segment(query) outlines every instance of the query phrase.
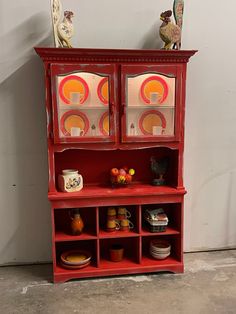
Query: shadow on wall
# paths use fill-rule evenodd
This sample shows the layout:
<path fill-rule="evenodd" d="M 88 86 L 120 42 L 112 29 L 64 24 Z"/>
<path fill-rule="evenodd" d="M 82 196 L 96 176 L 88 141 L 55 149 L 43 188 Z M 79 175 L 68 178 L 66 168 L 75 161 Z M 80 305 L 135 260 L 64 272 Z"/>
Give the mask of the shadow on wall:
<path fill-rule="evenodd" d="M 35 46 L 42 45 L 49 46 L 53 44 L 53 39 L 51 22 L 49 14 L 45 12 L 41 12 L 32 16 L 21 24 L 9 32 L 0 37 L 0 42 L 5 44 L 1 46 L 0 55 L 1 61 L 0 84 L 16 71 L 20 66 L 24 65 L 29 58 L 34 55 L 33 47 Z"/>
<path fill-rule="evenodd" d="M 1 219 L 1 231 L 0 264 L 14 264 L 43 261 L 49 261 L 51 257 L 51 250 L 49 246 L 51 225 L 50 220 L 50 208 L 47 198 L 47 189 L 48 185 L 47 170 L 46 116 L 45 107 L 43 66 L 39 57 L 35 53 L 32 47 L 41 45 L 50 46 L 53 37 L 48 30 L 52 28 L 49 22 L 49 16 L 44 13 L 39 13 L 29 19 L 5 36 L 5 39 L 1 38 L 1 42 L 9 42 L 4 51 L 4 70 L 1 75 L 0 86 L 1 99 L 4 118 L 2 118 L 0 126 L 2 133 L 7 135 L 1 142 L 0 156 L 3 163 L 0 184 L 3 188 L 1 201 L 4 214 Z"/>
<path fill-rule="evenodd" d="M 155 22 L 157 23 L 153 24 L 149 31 L 146 34 L 142 41 L 139 45 L 141 48 L 142 49 L 160 49 L 163 47 L 163 43 L 159 35 L 159 30 L 160 24 L 159 22 Z"/>

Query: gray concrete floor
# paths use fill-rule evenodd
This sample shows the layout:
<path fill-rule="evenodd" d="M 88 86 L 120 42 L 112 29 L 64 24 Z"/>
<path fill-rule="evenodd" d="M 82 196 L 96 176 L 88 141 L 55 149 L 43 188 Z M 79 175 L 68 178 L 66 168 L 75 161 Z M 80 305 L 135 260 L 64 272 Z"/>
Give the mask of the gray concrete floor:
<path fill-rule="evenodd" d="M 76 313 L 85 314 L 89 313 L 108 314 L 130 313 L 143 314 L 179 314 L 187 314 L 236 313 L 236 250 L 185 254 L 185 274 L 177 274 L 161 273 L 149 275 L 137 275 L 98 279 L 87 279 L 72 281 L 62 284 L 51 284 L 51 265 L 43 265 L 8 267 L 0 267 L 0 314 L 25 313 L 59 314 Z"/>

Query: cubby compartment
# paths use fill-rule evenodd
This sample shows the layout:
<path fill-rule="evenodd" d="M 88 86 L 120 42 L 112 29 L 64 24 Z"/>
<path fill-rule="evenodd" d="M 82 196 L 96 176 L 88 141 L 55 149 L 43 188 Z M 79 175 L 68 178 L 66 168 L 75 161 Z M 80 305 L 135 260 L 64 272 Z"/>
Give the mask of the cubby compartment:
<path fill-rule="evenodd" d="M 110 170 L 113 168 L 121 168 L 126 166 L 135 169 L 135 174 L 131 183 L 131 185 L 142 184 L 152 185 L 153 175 L 151 168 L 151 158 L 154 157 L 156 161 L 165 159 L 168 161 L 167 172 L 164 174 L 165 184 L 167 186 L 177 187 L 178 183 L 178 150 L 174 150 L 164 147 L 160 147 L 156 148 L 151 148 L 127 150 L 113 150 L 105 151 L 103 150 L 99 151 L 83 150 L 70 149 L 62 152 L 55 153 L 55 178 L 57 179 L 59 174 L 61 174 L 63 169 L 77 169 L 83 177 L 84 185 L 85 187 L 91 185 L 110 187 L 111 189 L 110 174 Z M 57 182 L 56 183 L 57 190 L 58 189 Z M 99 162 L 99 168 L 98 165 L 98 160 Z"/>
<path fill-rule="evenodd" d="M 127 237 L 132 237 L 137 235 L 139 228 L 139 223 L 138 206 L 134 205 L 130 206 L 123 205 L 117 206 L 99 207 L 99 237 L 102 238 Z M 117 227 L 117 230 L 112 231 L 109 227 L 114 223 L 110 221 L 114 219 Z M 122 227 L 127 224 L 129 224 L 129 228 Z M 115 216 L 112 216 L 111 213 L 115 213 Z M 125 217 L 126 222 L 123 221 Z"/>
<path fill-rule="evenodd" d="M 169 235 L 180 234 L 181 230 L 182 208 L 182 204 L 180 203 L 170 203 L 166 204 L 156 204 L 142 205 L 141 208 L 142 234 L 143 236 L 147 236 L 153 234 L 164 235 L 162 236 Z M 156 231 L 154 230 L 158 230 L 158 228 L 153 227 L 145 220 L 144 215 L 146 210 L 147 210 L 151 211 L 156 209 L 163 209 L 163 210 L 166 215 L 168 219 L 168 225 L 167 225 L 165 230 L 164 231 L 162 230 Z M 164 228 L 159 228 L 162 229 Z"/>
<path fill-rule="evenodd" d="M 147 236 L 142 238 L 142 257 L 141 262 L 143 266 L 154 265 L 177 264 L 182 262 L 181 243 L 181 239 L 180 235 L 174 235 L 158 236 L 155 235 L 151 236 Z M 166 242 L 170 244 L 171 245 L 171 249 L 170 254 L 167 258 L 163 259 L 157 259 L 153 257 L 150 253 L 150 243 L 152 240 L 156 240 Z"/>
<path fill-rule="evenodd" d="M 139 262 L 139 254 L 140 250 L 139 241 L 139 237 L 135 237 L 131 238 L 120 238 L 104 239 L 100 240 L 100 263 L 99 267 L 102 269 L 127 268 L 137 266 Z M 110 251 L 110 249 L 114 248 L 114 246 L 116 247 L 118 246 L 123 248 L 123 256 L 121 261 L 117 262 L 111 260 Z"/>
<path fill-rule="evenodd" d="M 79 212 L 84 225 L 83 229 L 82 234 L 78 235 L 73 235 L 72 231 L 71 224 L 73 217 L 73 209 L 68 208 L 64 209 L 54 209 L 54 218 L 55 240 L 56 242 L 65 241 L 73 241 L 89 239 L 96 239 L 97 234 L 96 215 L 96 208 L 92 207 L 90 208 L 79 208 Z"/>
<path fill-rule="evenodd" d="M 64 242 L 56 243 L 56 262 L 58 270 L 62 269 L 65 271 L 75 271 L 82 272 L 92 267 L 97 267 L 98 263 L 97 252 L 97 245 L 96 240 L 82 240 L 84 241 L 80 241 Z M 74 269 L 70 270 L 63 267 L 61 261 L 61 254 L 70 251 L 81 251 L 88 252 L 91 256 L 91 260 L 90 265 L 80 269 Z"/>

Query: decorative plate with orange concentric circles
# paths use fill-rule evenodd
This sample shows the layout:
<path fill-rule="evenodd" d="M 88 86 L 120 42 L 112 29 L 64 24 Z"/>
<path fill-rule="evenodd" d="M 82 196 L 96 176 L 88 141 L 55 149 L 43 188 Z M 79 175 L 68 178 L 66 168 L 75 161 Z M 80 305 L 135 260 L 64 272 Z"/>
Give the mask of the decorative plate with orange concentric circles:
<path fill-rule="evenodd" d="M 78 76 L 74 75 L 69 75 L 62 79 L 59 85 L 59 95 L 63 102 L 69 105 L 74 104 L 78 104 L 78 105 L 82 104 L 86 101 L 88 97 L 89 91 L 88 85 L 84 79 Z M 74 96 L 77 93 L 81 94 L 80 95 L 80 99 L 76 100 L 75 101 Z"/>
<path fill-rule="evenodd" d="M 144 80 L 141 86 L 140 93 L 141 97 L 146 104 L 150 104 L 151 97 L 151 93 L 157 93 L 160 95 L 159 102 L 160 104 L 164 102 L 168 95 L 168 86 L 165 80 L 159 76 L 155 75 L 153 75 Z"/>
<path fill-rule="evenodd" d="M 107 105 L 109 100 L 109 93 L 108 82 L 108 78 L 106 77 L 104 78 L 100 81 L 98 85 L 97 92 L 99 98 L 104 105 Z"/>
<path fill-rule="evenodd" d="M 65 136 L 71 136 L 71 128 L 74 127 L 80 128 L 80 129 L 84 131 L 84 134 L 85 136 L 88 131 L 89 127 L 89 121 L 86 115 L 80 111 L 76 110 L 70 110 L 63 114 L 60 121 L 60 126 L 61 130 Z"/>
<path fill-rule="evenodd" d="M 108 136 L 109 134 L 109 128 L 110 130 L 109 123 L 109 115 L 107 111 L 104 113 L 103 113 L 100 119 L 99 123 L 99 127 L 100 131 L 104 136 Z"/>
<path fill-rule="evenodd" d="M 145 111 L 141 116 L 139 120 L 139 127 L 141 131 L 144 135 L 152 135 L 152 131 L 154 126 L 162 126 L 163 129 L 167 128 L 166 127 L 166 120 L 164 116 L 160 111 L 156 110 L 147 110 L 149 111 Z"/>

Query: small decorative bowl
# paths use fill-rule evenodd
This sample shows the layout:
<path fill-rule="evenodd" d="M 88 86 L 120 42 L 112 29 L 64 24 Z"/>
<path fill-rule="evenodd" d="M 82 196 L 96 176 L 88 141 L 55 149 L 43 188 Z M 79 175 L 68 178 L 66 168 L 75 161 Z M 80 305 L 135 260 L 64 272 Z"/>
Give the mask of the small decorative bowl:
<path fill-rule="evenodd" d="M 92 256 L 91 255 L 89 252 L 82 250 L 72 250 L 64 252 L 61 255 L 61 259 L 62 263 L 68 265 L 73 266 L 77 266 L 81 265 L 86 264 L 89 262 L 90 262 Z"/>
<path fill-rule="evenodd" d="M 128 182 L 121 183 L 111 182 L 112 187 L 114 188 L 118 187 L 116 188 L 121 187 L 126 187 L 131 183 L 126 183 Z"/>
<path fill-rule="evenodd" d="M 112 168 L 110 171 L 110 181 L 112 185 L 112 187 L 123 187 L 128 185 L 132 182 L 132 178 L 135 173 L 135 170 L 131 168 L 129 169 L 126 167 L 120 169 L 116 168 Z"/>

